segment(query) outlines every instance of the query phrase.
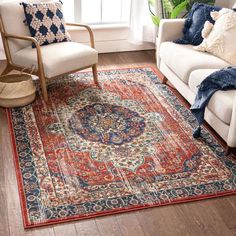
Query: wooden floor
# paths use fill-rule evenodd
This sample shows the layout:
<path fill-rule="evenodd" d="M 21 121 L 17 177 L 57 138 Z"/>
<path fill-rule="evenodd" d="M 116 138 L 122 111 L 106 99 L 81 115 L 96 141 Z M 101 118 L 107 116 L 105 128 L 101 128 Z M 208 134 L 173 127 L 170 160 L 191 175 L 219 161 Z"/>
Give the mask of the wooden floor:
<path fill-rule="evenodd" d="M 144 235 L 157 236 L 161 235 L 174 236 L 183 235 L 200 236 L 227 236 L 236 235 L 236 196 L 224 197 L 182 204 L 159 207 L 127 213 L 95 218 L 94 219 L 77 221 L 70 223 L 32 229 L 28 230 L 24 230 L 22 222 L 21 211 L 13 162 L 12 154 L 5 113 L 1 108 L 0 110 L 0 236 L 68 236 L 83 235 L 91 236 L 95 235 L 108 236 L 116 236 L 124 235 L 135 236 Z M 145 51 L 141 52 L 120 53 L 112 54 L 104 54 L 99 56 L 99 68 L 115 68 L 146 65 L 151 65 L 155 68 L 155 57 L 153 51 Z M 2 62 L 0 68 L 4 67 Z"/>

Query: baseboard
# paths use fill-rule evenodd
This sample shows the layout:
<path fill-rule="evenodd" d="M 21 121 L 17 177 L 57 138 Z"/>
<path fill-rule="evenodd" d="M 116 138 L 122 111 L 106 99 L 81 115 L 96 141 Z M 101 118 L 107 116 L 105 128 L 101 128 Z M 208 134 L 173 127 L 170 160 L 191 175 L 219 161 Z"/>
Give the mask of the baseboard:
<path fill-rule="evenodd" d="M 154 44 L 150 43 L 134 44 L 130 42 L 127 40 L 119 40 L 115 41 L 108 41 L 96 42 L 96 49 L 99 53 L 118 52 L 135 51 L 144 50 L 148 50 L 155 49 L 155 48 Z"/>

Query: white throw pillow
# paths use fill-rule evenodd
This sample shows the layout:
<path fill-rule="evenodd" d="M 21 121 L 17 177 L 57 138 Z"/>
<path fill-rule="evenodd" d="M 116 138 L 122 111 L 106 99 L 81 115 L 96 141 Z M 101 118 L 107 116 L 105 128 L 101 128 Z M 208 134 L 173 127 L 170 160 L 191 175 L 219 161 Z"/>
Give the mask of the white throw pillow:
<path fill-rule="evenodd" d="M 230 9 L 224 8 L 218 12 L 212 12 L 211 17 L 215 20 L 215 24 L 213 25 L 208 21 L 206 22 L 202 31 L 202 35 L 204 39 L 202 43 L 198 46 L 194 47 L 197 51 L 208 52 L 226 61 L 235 66 L 236 66 L 236 12 Z"/>

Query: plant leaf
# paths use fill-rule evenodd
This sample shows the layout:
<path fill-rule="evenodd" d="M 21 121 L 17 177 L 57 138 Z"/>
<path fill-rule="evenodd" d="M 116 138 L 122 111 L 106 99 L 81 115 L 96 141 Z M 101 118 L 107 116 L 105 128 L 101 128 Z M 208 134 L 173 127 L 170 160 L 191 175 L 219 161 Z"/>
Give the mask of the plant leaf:
<path fill-rule="evenodd" d="M 171 13 L 171 14 L 170 18 L 173 19 L 177 18 L 183 10 L 185 10 L 188 3 L 188 1 L 186 0 L 184 1 L 175 7 Z"/>
<path fill-rule="evenodd" d="M 151 15 L 151 18 L 154 24 L 158 26 L 159 26 L 161 18 L 157 16 L 153 15 Z"/>
<path fill-rule="evenodd" d="M 171 14 L 171 13 L 173 10 L 175 6 L 174 5 L 172 1 L 173 0 L 162 0 L 162 1 L 164 8 L 166 11 L 167 12 Z"/>

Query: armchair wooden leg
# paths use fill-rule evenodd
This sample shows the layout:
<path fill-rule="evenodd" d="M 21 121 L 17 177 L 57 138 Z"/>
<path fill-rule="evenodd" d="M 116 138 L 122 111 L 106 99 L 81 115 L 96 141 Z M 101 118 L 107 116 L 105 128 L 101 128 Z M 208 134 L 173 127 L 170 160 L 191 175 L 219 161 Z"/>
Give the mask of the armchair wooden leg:
<path fill-rule="evenodd" d="M 47 102 L 48 101 L 48 97 L 47 88 L 45 76 L 41 73 L 39 77 L 42 91 L 43 97 L 45 102 Z"/>
<path fill-rule="evenodd" d="M 162 84 L 167 84 L 168 80 L 165 76 L 164 76 L 162 80 Z"/>
<path fill-rule="evenodd" d="M 7 65 L 1 74 L 1 75 L 5 75 L 12 71 L 13 70 L 11 66 L 8 64 Z"/>
<path fill-rule="evenodd" d="M 232 148 L 231 149 L 228 145 L 226 148 L 225 155 L 227 156 L 231 154 Z"/>
<path fill-rule="evenodd" d="M 98 81 L 97 68 L 97 64 L 94 64 L 92 67 L 93 74 L 94 82 L 99 88 L 100 86 Z"/>

